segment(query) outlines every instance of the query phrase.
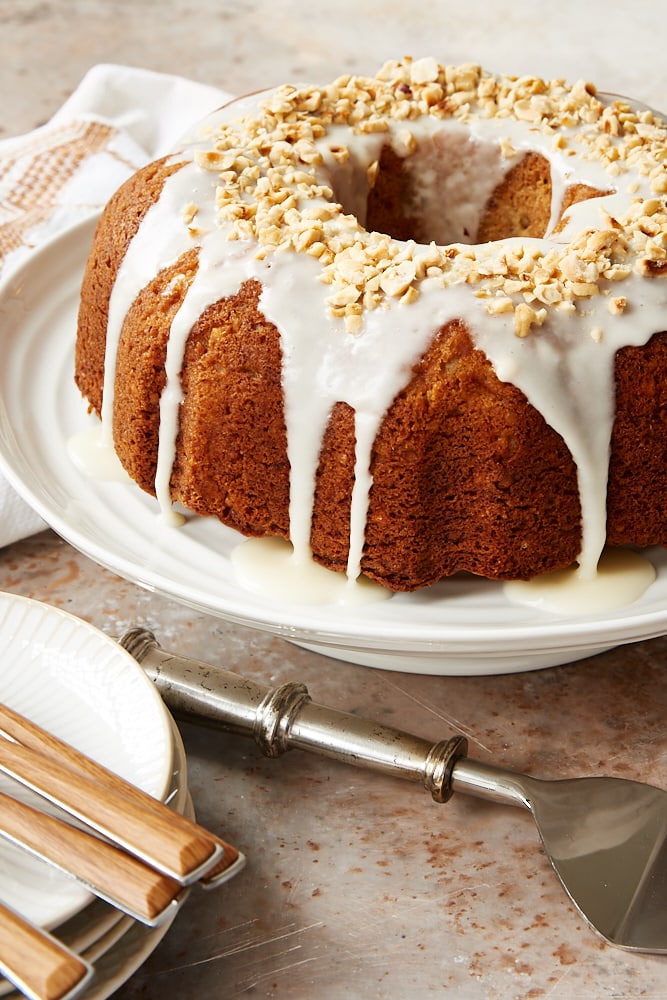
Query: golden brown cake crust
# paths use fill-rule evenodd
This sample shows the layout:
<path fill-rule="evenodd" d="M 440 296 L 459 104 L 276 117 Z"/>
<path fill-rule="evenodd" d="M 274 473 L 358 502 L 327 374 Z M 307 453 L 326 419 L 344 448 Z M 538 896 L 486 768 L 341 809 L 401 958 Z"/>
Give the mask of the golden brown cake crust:
<path fill-rule="evenodd" d="M 105 208 L 97 225 L 91 253 L 87 261 L 82 282 L 75 355 L 75 381 L 82 394 L 99 415 L 101 411 L 107 322 L 109 302 L 115 278 L 128 246 L 138 229 L 147 211 L 156 201 L 168 176 L 179 168 L 179 164 L 167 164 L 166 158 L 152 162 L 135 173 L 115 194 Z"/>
<path fill-rule="evenodd" d="M 160 419 L 159 411 L 160 397 L 166 382 L 165 367 L 167 345 L 171 323 L 197 270 L 197 251 L 193 249 L 168 268 L 160 272 L 138 295 L 126 317 L 119 342 L 112 421 L 114 445 L 126 471 L 146 492 L 155 493 Z"/>
<path fill-rule="evenodd" d="M 661 332 L 654 335 L 645 347 L 624 346 L 616 355 L 616 415 L 612 436 L 607 499 L 607 540 L 611 546 L 630 544 L 644 547 L 656 544 L 667 546 L 667 332 Z"/>
<path fill-rule="evenodd" d="M 255 280 L 244 283 L 238 293 L 209 307 L 194 326 L 187 345 L 182 382 L 185 399 L 182 409 L 176 461 L 172 476 L 172 492 L 188 509 L 215 517 L 247 535 L 289 535 L 289 469 L 281 377 L 281 352 L 279 332 L 262 315 L 257 306 L 261 287 Z"/>
<path fill-rule="evenodd" d="M 495 578 L 529 578 L 544 568 L 566 567 L 576 558 L 580 543 L 580 512 L 575 467 L 564 443 L 516 388 L 498 380 L 483 353 L 474 349 L 466 327 L 456 320 L 442 328 L 405 390 L 401 392 L 387 414 L 375 443 L 371 470 L 373 475 L 363 568 L 365 574 L 398 590 L 410 590 L 463 570 Z M 329 568 L 344 569 L 347 556 L 347 527 L 354 455 L 351 410 L 334 414 L 336 433 L 330 428 L 324 440 L 318 482 L 318 498 L 312 536 L 313 552 Z M 346 477 L 341 480 L 336 464 L 343 462 Z"/>

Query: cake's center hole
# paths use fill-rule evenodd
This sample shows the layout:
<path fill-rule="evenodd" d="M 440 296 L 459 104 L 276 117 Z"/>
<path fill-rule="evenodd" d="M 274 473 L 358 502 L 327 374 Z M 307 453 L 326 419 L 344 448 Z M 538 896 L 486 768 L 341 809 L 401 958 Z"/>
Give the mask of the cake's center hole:
<path fill-rule="evenodd" d="M 366 211 L 366 228 L 386 233 L 396 239 L 443 245 L 454 243 L 472 244 L 517 237 L 542 237 L 547 232 L 551 216 L 551 174 L 549 161 L 539 154 L 529 153 L 506 172 L 497 147 L 478 144 L 458 144 L 452 149 L 440 150 L 434 141 L 410 158 L 400 158 L 389 145 L 383 148 L 373 188 L 369 192 Z"/>
<path fill-rule="evenodd" d="M 544 155 L 529 152 L 516 162 L 504 157 L 499 143 L 481 140 L 460 123 L 449 122 L 436 132 L 418 136 L 409 154 L 397 139 L 394 146 L 387 143 L 382 147 L 376 165 L 369 170 L 350 157 L 344 168 L 336 170 L 332 180 L 336 198 L 347 212 L 356 216 L 367 230 L 385 233 L 395 239 L 447 245 L 455 243 L 472 244 L 517 237 L 543 237 L 550 226 L 552 190 L 550 163 Z"/>

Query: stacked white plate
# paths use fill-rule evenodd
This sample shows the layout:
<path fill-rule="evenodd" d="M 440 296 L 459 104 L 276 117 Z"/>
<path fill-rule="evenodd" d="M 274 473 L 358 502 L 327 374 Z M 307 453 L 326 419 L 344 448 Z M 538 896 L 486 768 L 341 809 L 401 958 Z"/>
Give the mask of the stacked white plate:
<path fill-rule="evenodd" d="M 184 815 L 193 815 L 187 787 L 186 758 L 178 731 L 152 683 L 126 651 L 94 627 L 58 609 L 14 595 L 0 594 L 0 700 Z M 95 976 L 84 996 L 87 1000 L 107 998 L 139 967 L 167 932 L 173 916 L 156 928 L 147 927 L 90 895 L 77 882 L 0 838 L 0 899 L 40 926 L 46 928 L 95 965 Z M 46 803 L 1 775 L 0 789 L 46 809 Z M 13 987 L 0 977 L 0 995 L 8 995 Z"/>

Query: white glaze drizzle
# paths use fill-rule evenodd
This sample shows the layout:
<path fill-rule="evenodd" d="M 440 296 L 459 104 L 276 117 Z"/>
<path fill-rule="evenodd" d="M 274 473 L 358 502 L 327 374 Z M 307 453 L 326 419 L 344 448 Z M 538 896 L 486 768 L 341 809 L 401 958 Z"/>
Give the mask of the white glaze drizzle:
<path fill-rule="evenodd" d="M 255 242 L 228 239 L 229 227 L 215 218 L 216 174 L 199 168 L 194 161 L 196 150 L 209 148 L 218 123 L 258 108 L 260 98 L 237 103 L 207 121 L 199 139 L 175 160 L 187 164 L 167 179 L 161 198 L 150 208 L 122 264 L 112 295 L 108 329 L 103 422 L 110 427 L 116 352 L 123 319 L 134 298 L 155 274 L 194 246 L 199 246 L 199 270 L 175 319 L 168 351 L 167 384 L 162 400 L 157 491 L 163 511 L 170 507 L 169 485 L 181 399 L 179 377 L 187 333 L 206 306 L 234 292 L 249 278 L 257 278 L 263 286 L 260 303 L 263 314 L 279 329 L 283 358 L 283 383 L 291 479 L 290 528 L 296 561 L 307 561 L 315 478 L 322 436 L 335 402 L 345 401 L 356 411 L 357 443 L 348 575 L 354 580 L 361 563 L 370 480 L 370 453 L 381 419 L 438 330 L 448 320 L 463 318 L 477 347 L 485 352 L 499 377 L 516 385 L 564 440 L 577 465 L 582 512 L 583 542 L 579 562 L 582 575 L 593 576 L 605 540 L 607 468 L 613 417 L 613 361 L 617 349 L 628 344 L 643 344 L 666 324 L 667 282 L 633 276 L 623 281 L 623 294 L 643 307 L 612 317 L 604 294 L 586 301 L 587 316 L 552 310 L 537 334 L 516 338 L 511 315 L 489 316 L 474 286 L 423 279 L 417 301 L 365 312 L 360 334 L 346 335 L 341 320 L 332 318 L 326 304 L 328 289 L 319 279 L 320 265 L 314 258 L 286 250 L 258 258 Z M 457 121 L 426 116 L 410 123 L 418 148 L 409 161 L 410 169 L 420 172 L 424 211 L 434 214 L 444 179 L 436 168 L 451 149 L 453 167 L 469 161 L 474 168 L 457 182 L 473 194 L 458 210 L 437 216 L 433 224 L 439 240 L 457 244 L 476 223 L 487 197 L 526 150 L 535 150 L 550 159 L 553 185 L 551 227 L 555 226 L 566 187 L 576 181 L 604 190 L 612 186 L 610 176 L 595 159 L 554 153 L 553 138 L 512 119 L 471 118 L 464 127 Z M 357 214 L 363 226 L 367 191 L 357 182 L 393 135 L 356 135 L 336 127 L 323 139 L 324 175 L 348 210 Z M 551 239 L 563 244 L 584 228 L 601 228 L 603 214 L 623 214 L 631 196 L 620 191 L 572 206 L 564 231 Z M 350 166 L 341 168 L 327 151 L 343 140 L 350 149 Z M 198 204 L 197 235 L 190 234 L 182 219 L 186 204 Z M 502 241 L 542 253 L 550 244 L 548 239 Z M 450 202 L 456 200 L 455 169 L 445 170 Z M 503 158 L 498 155 L 499 142 L 510 140 L 517 155 Z M 586 334 L 585 327 L 604 329 L 601 343 Z"/>

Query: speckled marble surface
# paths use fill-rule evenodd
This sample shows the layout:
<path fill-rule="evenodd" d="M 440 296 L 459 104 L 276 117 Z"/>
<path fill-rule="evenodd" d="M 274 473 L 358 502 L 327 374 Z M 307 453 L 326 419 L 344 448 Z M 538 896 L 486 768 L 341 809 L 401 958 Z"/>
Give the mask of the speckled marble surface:
<path fill-rule="evenodd" d="M 249 741 L 183 723 L 192 795 L 199 819 L 241 847 L 249 858 L 245 871 L 218 893 L 193 895 L 152 957 L 116 994 L 124 1000 L 193 997 L 392 998 L 453 994 L 465 998 L 663 998 L 667 993 L 667 959 L 623 953 L 601 942 L 574 912 L 542 853 L 529 814 L 459 796 L 439 807 L 417 788 L 296 752 L 276 761 L 265 760 Z M 49 118 L 91 65 L 104 60 L 175 72 L 240 93 L 289 80 L 328 80 L 343 71 L 371 71 L 388 57 L 433 54 L 443 62 L 478 61 L 493 70 L 593 79 L 602 89 L 625 93 L 667 109 L 667 9 L 647 0 L 626 4 L 563 1 L 549 6 L 523 0 L 422 3 L 408 12 L 406 3 L 338 0 L 334 15 L 328 6 L 275 0 L 162 4 L 151 0 L 71 0 L 67 3 L 0 0 L 0 137 L 26 131 Z M 164 645 L 269 683 L 303 679 L 315 699 L 437 740 L 460 730 L 470 738 L 472 755 L 547 777 L 601 772 L 638 778 L 667 788 L 667 638 L 635 644 L 575 664 L 534 672 L 494 677 L 428 677 L 373 670 L 327 659 L 256 631 L 230 626 L 139 589 L 93 564 L 49 531 L 0 551 L 0 589 L 54 603 L 116 635 L 135 623 L 150 626 Z"/>

